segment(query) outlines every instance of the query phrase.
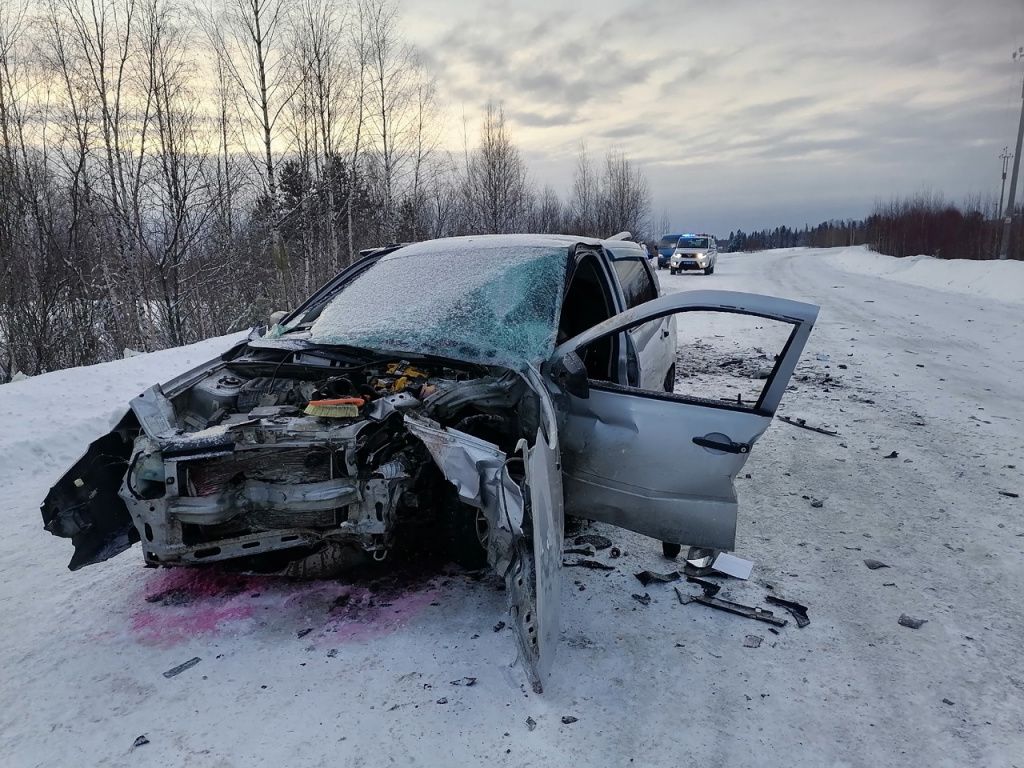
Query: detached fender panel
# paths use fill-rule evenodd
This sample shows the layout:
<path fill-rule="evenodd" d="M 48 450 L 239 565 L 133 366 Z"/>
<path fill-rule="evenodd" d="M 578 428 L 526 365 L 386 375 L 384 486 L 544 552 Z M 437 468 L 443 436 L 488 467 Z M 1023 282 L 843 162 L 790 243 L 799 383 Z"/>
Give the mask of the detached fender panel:
<path fill-rule="evenodd" d="M 106 560 L 126 550 L 140 539 L 127 508 L 118 494 L 132 451 L 134 436 L 138 429 L 138 422 L 130 410 L 120 420 L 113 430 L 92 443 L 87 451 L 49 491 L 41 506 L 44 528 L 55 536 L 71 539 L 74 545 L 74 553 L 68 567 L 73 571 L 85 566 Z"/>

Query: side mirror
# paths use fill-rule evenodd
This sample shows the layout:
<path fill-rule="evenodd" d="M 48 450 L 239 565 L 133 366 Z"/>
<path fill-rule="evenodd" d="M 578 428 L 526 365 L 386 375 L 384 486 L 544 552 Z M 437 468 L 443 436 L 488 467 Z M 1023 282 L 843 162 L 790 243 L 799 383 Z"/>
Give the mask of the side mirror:
<path fill-rule="evenodd" d="M 285 310 L 279 310 L 274 312 L 269 316 L 268 323 L 268 327 L 272 327 L 277 324 L 286 317 L 289 313 Z"/>
<path fill-rule="evenodd" d="M 551 379 L 564 391 L 580 399 L 589 399 L 589 385 L 586 367 L 579 355 L 573 351 L 556 360 L 551 371 Z"/>

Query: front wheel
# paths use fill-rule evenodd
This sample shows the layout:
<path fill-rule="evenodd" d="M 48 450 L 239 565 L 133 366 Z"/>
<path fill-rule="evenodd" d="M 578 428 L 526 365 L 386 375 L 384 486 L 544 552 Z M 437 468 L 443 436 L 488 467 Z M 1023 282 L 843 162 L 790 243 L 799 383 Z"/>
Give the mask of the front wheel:
<path fill-rule="evenodd" d="M 673 269 L 670 269 L 670 273 L 671 275 L 675 275 L 677 274 L 677 270 Z"/>
<path fill-rule="evenodd" d="M 711 265 L 704 270 L 705 274 L 706 275 L 710 275 L 714 273 L 714 265 Z"/>
<path fill-rule="evenodd" d="M 675 559 L 679 554 L 681 550 L 681 545 L 679 544 L 667 542 L 662 542 L 663 556 L 668 559 Z"/>

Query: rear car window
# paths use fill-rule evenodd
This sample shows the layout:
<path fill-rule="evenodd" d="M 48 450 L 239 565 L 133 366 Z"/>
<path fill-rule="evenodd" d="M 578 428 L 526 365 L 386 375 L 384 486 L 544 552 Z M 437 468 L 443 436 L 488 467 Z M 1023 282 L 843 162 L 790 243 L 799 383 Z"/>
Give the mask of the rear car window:
<path fill-rule="evenodd" d="M 620 260 L 613 262 L 616 273 L 623 290 L 627 306 L 630 308 L 651 300 L 657 297 L 657 289 L 651 276 L 641 260 Z"/>

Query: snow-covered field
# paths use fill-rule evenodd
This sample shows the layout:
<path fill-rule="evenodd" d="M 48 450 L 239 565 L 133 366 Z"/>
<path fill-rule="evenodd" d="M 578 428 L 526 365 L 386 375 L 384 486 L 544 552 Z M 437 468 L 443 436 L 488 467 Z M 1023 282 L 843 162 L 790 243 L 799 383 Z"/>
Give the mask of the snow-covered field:
<path fill-rule="evenodd" d="M 823 308 L 800 370 L 780 412 L 840 432 L 832 438 L 776 422 L 755 449 L 742 478 L 738 553 L 756 562 L 753 581 L 728 583 L 725 596 L 759 605 L 768 590 L 810 606 L 811 626 L 780 629 L 677 600 L 668 584 L 642 588 L 632 572 L 668 569 L 656 541 L 600 526 L 624 551 L 613 572 L 564 570 L 562 637 L 553 678 L 542 696 L 525 687 L 508 628 L 499 630 L 505 599 L 494 583 L 451 571 L 414 576 L 399 584 L 286 583 L 271 579 L 143 569 L 138 550 L 73 574 L 65 569 L 72 548 L 42 531 L 37 506 L 50 485 L 141 388 L 180 372 L 227 346 L 225 339 L 0 386 L 0 764 L 7 766 L 358 766 L 362 765 L 729 766 L 1024 765 L 1024 602 L 1024 501 L 999 492 L 1024 493 L 1024 265 L 887 259 L 858 249 L 793 250 L 721 255 L 715 276 L 659 274 L 667 291 L 711 287 L 762 292 L 818 302 Z M 171 679 L 161 673 L 193 657 L 201 662 Z M 928 620 L 919 630 L 898 625 L 901 613 Z M 747 634 L 765 638 L 758 649 L 743 646 Z M 882 560 L 889 568 L 868 570 L 864 558 Z M 653 600 L 645 606 L 630 596 L 646 591 Z"/>

